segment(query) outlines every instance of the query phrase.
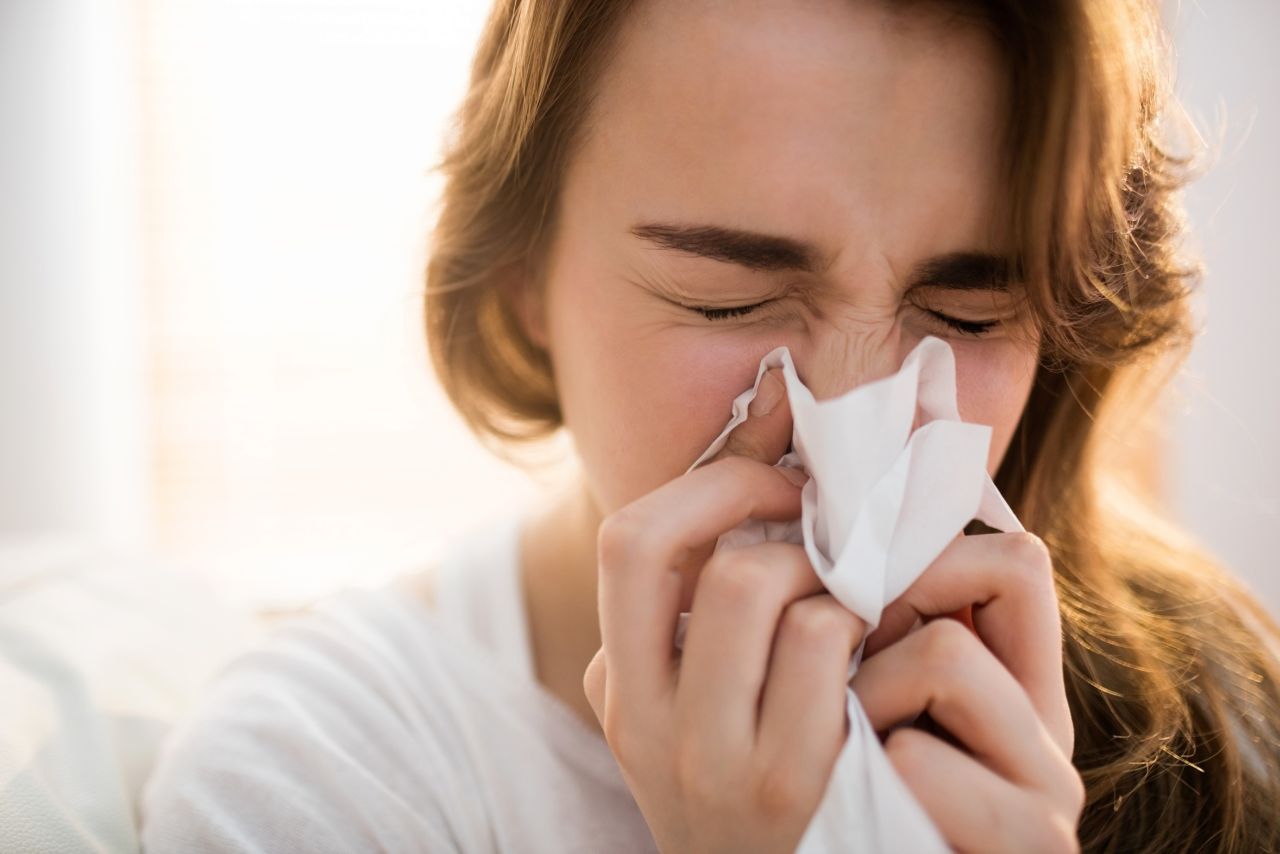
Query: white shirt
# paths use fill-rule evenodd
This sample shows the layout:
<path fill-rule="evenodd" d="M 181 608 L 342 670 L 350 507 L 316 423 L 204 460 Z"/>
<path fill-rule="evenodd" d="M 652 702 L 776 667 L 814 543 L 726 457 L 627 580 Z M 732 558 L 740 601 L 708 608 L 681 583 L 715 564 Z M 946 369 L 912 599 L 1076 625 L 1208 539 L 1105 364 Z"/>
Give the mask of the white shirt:
<path fill-rule="evenodd" d="M 214 683 L 202 704 L 171 736 L 143 794 L 142 844 L 150 852 L 279 851 L 332 852 L 653 852 L 657 848 L 603 738 L 536 680 L 518 574 L 518 516 L 473 530 L 455 543 L 434 573 L 434 608 L 403 587 L 344 592 L 278 630 L 260 647 L 233 663 Z"/>

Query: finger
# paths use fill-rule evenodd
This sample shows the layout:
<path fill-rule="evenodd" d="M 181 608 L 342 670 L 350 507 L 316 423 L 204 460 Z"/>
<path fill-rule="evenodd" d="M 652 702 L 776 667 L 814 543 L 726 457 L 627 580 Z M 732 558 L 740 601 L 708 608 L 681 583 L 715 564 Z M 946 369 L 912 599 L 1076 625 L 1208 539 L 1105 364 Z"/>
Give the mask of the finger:
<path fill-rule="evenodd" d="M 1072 750 L 1073 730 L 1063 679 L 1061 623 L 1051 560 L 1043 543 L 1031 533 L 959 535 L 903 594 L 885 609 L 878 627 L 868 638 L 863 657 L 868 659 L 906 634 L 917 618 L 927 618 L 961 610 L 972 604 L 972 624 L 979 637 L 1026 691 L 1037 712 L 1068 757 Z"/>
<path fill-rule="evenodd" d="M 625 695 L 624 706 L 641 708 L 674 690 L 675 668 L 673 640 L 680 607 L 682 579 L 675 567 L 694 547 L 705 544 L 749 518 L 782 521 L 800 516 L 801 489 L 773 466 L 735 456 L 700 467 L 669 482 L 607 517 L 598 530 L 599 605 L 602 641 L 612 677 L 607 684 L 611 699 L 615 691 Z"/>
<path fill-rule="evenodd" d="M 834 762 L 847 734 L 846 719 L 849 662 L 866 629 L 866 623 L 827 593 L 795 601 L 787 607 L 778 628 L 763 692 L 757 742 L 765 754 L 780 758 L 785 754 L 788 764 L 807 769 L 818 767 L 825 761 Z"/>
<path fill-rule="evenodd" d="M 850 683 L 877 732 L 926 712 L 988 767 L 1017 784 L 1028 786 L 1056 797 L 1064 797 L 1073 786 L 1074 769 L 1039 717 L 1024 690 L 978 638 L 954 620 L 942 619 L 933 622 L 871 658 L 864 659 Z"/>
<path fill-rule="evenodd" d="M 584 671 L 583 680 L 583 691 L 599 723 L 603 726 L 605 719 L 605 696 L 606 668 L 604 652 L 602 647 L 595 654 Z"/>
<path fill-rule="evenodd" d="M 676 700 L 677 713 L 685 732 L 700 740 L 710 752 L 744 751 L 754 743 L 759 702 L 776 630 L 789 603 L 824 590 L 802 546 L 783 542 L 767 542 L 738 548 L 722 548 L 713 555 L 699 576 L 680 662 Z"/>
<path fill-rule="evenodd" d="M 748 403 L 748 418 L 730 432 L 720 450 L 702 465 L 730 456 L 742 456 L 773 465 L 785 454 L 791 442 L 794 427 L 782 368 L 771 368 L 762 375 L 756 389 L 756 395 Z M 684 576 L 681 611 L 689 609 L 699 570 L 714 551 L 717 542 L 713 541 L 694 549 L 682 569 Z M 807 476 L 801 469 L 783 471 L 784 474 L 803 486 Z"/>
<path fill-rule="evenodd" d="M 784 455 L 792 439 L 793 423 L 782 370 L 778 368 L 771 368 L 763 375 L 757 389 L 757 393 L 748 406 L 748 418 L 727 436 L 725 444 L 708 462 L 735 455 L 743 456 L 773 465 Z"/>
<path fill-rule="evenodd" d="M 1058 810 L 1042 798 L 1015 786 L 958 749 L 919 729 L 904 727 L 893 732 L 885 744 L 886 754 L 899 775 L 953 849 L 964 852 L 1077 851 L 1075 822 L 1069 804 Z"/>

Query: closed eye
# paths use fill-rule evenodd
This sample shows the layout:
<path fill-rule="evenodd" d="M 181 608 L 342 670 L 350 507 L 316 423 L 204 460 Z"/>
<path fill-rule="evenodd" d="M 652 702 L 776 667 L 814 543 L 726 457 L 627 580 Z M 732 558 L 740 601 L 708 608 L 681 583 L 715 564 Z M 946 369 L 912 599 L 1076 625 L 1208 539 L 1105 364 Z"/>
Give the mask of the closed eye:
<path fill-rule="evenodd" d="M 953 331 L 972 336 L 979 337 L 998 325 L 999 321 L 973 321 L 957 318 L 929 309 L 921 309 L 924 313 Z M 713 321 L 728 319 L 749 314 L 772 301 L 766 301 L 754 304 L 721 308 L 701 306 L 688 306 L 689 309 L 697 312 L 707 319 Z"/>
<path fill-rule="evenodd" d="M 996 326 L 1000 321 L 970 321 L 952 317 L 932 310 L 924 309 L 926 313 L 954 330 L 963 334 L 971 335 L 976 337 L 984 334 Z"/>
<path fill-rule="evenodd" d="M 750 313 L 756 309 L 767 304 L 768 301 L 749 305 L 724 308 L 702 307 L 689 307 L 690 309 L 699 313 L 710 320 L 717 320 L 740 316 Z"/>

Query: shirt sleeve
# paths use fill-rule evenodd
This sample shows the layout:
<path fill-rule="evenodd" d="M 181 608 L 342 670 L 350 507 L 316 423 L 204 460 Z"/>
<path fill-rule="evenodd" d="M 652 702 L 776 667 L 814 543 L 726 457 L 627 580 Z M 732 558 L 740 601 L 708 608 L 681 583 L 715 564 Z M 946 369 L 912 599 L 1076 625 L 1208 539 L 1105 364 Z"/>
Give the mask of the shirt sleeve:
<path fill-rule="evenodd" d="M 318 621 L 288 633 L 237 662 L 218 680 L 195 714 L 172 733 L 142 794 L 141 841 L 145 852 L 261 852 L 306 851 L 319 854 L 376 851 L 474 852 L 488 850 L 484 819 L 458 795 L 467 789 L 452 756 L 421 722 L 421 697 L 407 703 L 407 686 L 397 684 L 397 667 L 380 651 Z"/>

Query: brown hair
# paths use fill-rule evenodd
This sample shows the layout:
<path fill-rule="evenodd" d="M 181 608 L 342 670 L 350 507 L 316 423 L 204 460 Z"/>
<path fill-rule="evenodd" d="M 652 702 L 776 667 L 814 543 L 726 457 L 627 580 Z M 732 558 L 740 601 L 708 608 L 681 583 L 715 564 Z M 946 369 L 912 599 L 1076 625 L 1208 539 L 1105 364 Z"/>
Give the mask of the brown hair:
<path fill-rule="evenodd" d="M 1063 625 L 1067 689 L 1076 731 L 1074 760 L 1089 793 L 1079 832 L 1084 850 L 1255 851 L 1280 848 L 1280 629 L 1243 587 L 1157 512 L 1151 495 L 1121 476 L 1129 436 L 1182 360 L 1193 338 L 1188 298 L 1199 272 L 1179 257 L 1180 195 L 1190 165 L 1161 146 L 1162 120 L 1174 114 L 1157 6 L 1146 0 L 956 1 L 991 28 L 1010 68 L 1007 214 L 1028 306 L 1044 333 L 1040 363 L 1031 396 L 996 480 L 1026 526 L 1046 540 L 1054 559 Z M 621 0 L 496 0 L 473 64 L 471 84 L 440 167 L 447 179 L 427 271 L 425 315 L 432 362 L 450 398 L 477 435 L 501 455 L 562 425 L 548 354 L 526 337 L 507 283 L 524 275 L 535 281 L 554 229 L 558 186 L 580 131 L 602 55 L 630 4 Z"/>

